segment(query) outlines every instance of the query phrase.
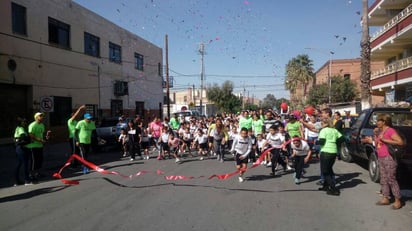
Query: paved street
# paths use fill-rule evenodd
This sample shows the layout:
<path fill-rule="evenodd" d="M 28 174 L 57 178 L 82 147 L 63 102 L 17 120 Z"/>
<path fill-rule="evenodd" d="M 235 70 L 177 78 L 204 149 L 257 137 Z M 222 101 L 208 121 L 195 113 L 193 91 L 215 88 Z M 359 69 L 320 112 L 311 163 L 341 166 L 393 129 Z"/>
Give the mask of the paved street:
<path fill-rule="evenodd" d="M 9 147 L 0 147 L 1 154 L 0 223 L 3 230 L 236 230 L 410 230 L 412 223 L 412 187 L 405 187 L 402 191 L 407 203 L 402 209 L 394 211 L 387 207 L 379 207 L 374 204 L 379 198 L 379 185 L 371 182 L 367 171 L 357 164 L 338 161 L 335 166 L 341 193 L 339 197 L 327 195 L 323 192 L 318 191 L 317 183 L 319 171 L 319 162 L 311 163 L 301 185 L 295 185 L 291 173 L 280 172 L 276 178 L 269 177 L 270 169 L 262 166 L 246 171 L 246 182 L 239 183 L 236 176 L 226 180 L 206 179 L 209 175 L 234 172 L 234 164 L 231 160 L 220 164 L 214 159 L 200 161 L 196 158 L 186 158 L 180 165 L 171 160 L 142 160 L 131 162 L 127 159 L 120 160 L 118 152 L 108 152 L 91 155 L 90 160 L 105 169 L 128 175 L 144 170 L 151 172 L 128 180 L 115 175 L 104 175 L 94 172 L 85 175 L 69 169 L 64 170 L 62 175 L 72 180 L 80 180 L 80 185 L 65 185 L 59 180 L 51 178 L 51 174 L 62 166 L 66 158 L 67 148 L 66 144 L 52 144 L 45 148 L 45 168 L 43 180 L 38 185 L 12 187 L 13 181 L 11 180 L 14 163 L 14 156 Z M 165 175 L 206 176 L 185 181 L 181 180 L 167 181 Z M 158 169 L 163 171 L 164 175 L 155 174 Z"/>

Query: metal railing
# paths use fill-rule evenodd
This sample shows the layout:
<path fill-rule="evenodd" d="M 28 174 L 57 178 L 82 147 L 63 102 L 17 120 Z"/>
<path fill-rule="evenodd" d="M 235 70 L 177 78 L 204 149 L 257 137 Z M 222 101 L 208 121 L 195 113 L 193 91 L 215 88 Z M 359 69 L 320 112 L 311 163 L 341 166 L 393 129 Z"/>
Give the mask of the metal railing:
<path fill-rule="evenodd" d="M 408 16 L 412 14 L 412 4 L 406 8 L 394 17 L 388 22 L 378 31 L 373 34 L 371 38 L 371 42 L 378 38 L 379 36 L 383 34 L 389 30 L 394 26 L 400 22 L 402 20 Z"/>
<path fill-rule="evenodd" d="M 378 78 L 382 76 L 394 73 L 405 69 L 412 68 L 412 57 L 407 57 L 409 58 L 402 59 L 388 65 L 384 68 L 375 72 L 371 74 L 371 80 Z"/>

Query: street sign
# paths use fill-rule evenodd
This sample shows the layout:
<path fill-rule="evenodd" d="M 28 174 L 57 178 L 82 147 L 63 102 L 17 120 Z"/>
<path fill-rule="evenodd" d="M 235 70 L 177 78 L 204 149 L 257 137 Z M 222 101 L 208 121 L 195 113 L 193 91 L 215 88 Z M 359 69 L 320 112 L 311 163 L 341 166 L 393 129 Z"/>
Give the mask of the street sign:
<path fill-rule="evenodd" d="M 54 110 L 54 101 L 53 97 L 41 97 L 40 108 L 42 113 L 43 112 L 53 112 Z"/>

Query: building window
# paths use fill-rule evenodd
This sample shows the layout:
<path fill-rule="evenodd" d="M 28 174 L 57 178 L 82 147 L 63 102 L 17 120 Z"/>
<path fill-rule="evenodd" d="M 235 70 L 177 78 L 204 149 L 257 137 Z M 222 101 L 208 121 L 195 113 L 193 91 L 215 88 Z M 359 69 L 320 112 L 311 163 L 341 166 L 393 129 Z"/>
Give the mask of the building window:
<path fill-rule="evenodd" d="M 12 4 L 12 27 L 13 33 L 24 35 L 27 35 L 27 27 L 26 12 L 26 8 L 23 6 L 13 3 Z"/>
<path fill-rule="evenodd" d="M 141 71 L 143 71 L 144 59 L 143 55 L 136 53 L 134 54 L 135 60 L 135 68 Z"/>
<path fill-rule="evenodd" d="M 121 63 L 121 48 L 120 46 L 113 43 L 109 42 L 109 59 L 111 62 L 120 63 Z"/>
<path fill-rule="evenodd" d="M 84 32 L 84 53 L 95 57 L 100 57 L 100 41 L 99 37 L 93 35 L 86 32 Z"/>
<path fill-rule="evenodd" d="M 344 74 L 344 78 L 345 82 L 346 80 L 350 80 L 350 74 Z"/>
<path fill-rule="evenodd" d="M 63 48 L 70 48 L 70 25 L 67 24 L 59 21 L 55 19 L 49 17 L 48 20 L 49 39 L 49 43 L 55 44 Z"/>
<path fill-rule="evenodd" d="M 158 76 L 162 76 L 162 67 L 161 63 L 158 63 Z"/>

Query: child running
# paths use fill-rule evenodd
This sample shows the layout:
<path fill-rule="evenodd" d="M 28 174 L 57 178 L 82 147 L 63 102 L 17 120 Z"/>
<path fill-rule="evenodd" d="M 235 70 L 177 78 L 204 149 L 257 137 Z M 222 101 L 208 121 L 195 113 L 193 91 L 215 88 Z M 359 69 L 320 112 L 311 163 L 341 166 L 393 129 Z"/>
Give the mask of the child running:
<path fill-rule="evenodd" d="M 300 180 L 303 170 L 305 162 L 306 164 L 309 160 L 311 155 L 311 150 L 307 142 L 303 140 L 302 140 L 297 136 L 292 139 L 291 147 L 292 151 L 292 156 L 295 160 L 295 166 L 294 164 L 295 171 L 294 176 L 295 182 L 296 184 L 300 184 Z"/>
<path fill-rule="evenodd" d="M 203 160 L 206 156 L 207 158 L 208 150 L 208 136 L 202 131 L 204 130 L 199 129 L 198 132 L 198 134 L 195 139 L 193 143 L 194 146 L 197 143 L 199 147 L 198 151 L 198 155 L 201 155 L 200 160 Z"/>
<path fill-rule="evenodd" d="M 246 170 L 248 161 L 248 156 L 252 149 L 252 142 L 249 136 L 248 135 L 248 129 L 246 128 L 241 128 L 240 135 L 236 137 L 235 138 L 233 144 L 231 148 L 231 153 L 235 153 L 236 167 L 238 171 L 239 169 L 239 182 L 244 182 L 243 175 Z"/>
<path fill-rule="evenodd" d="M 170 132 L 169 135 L 168 144 L 170 151 L 170 153 L 174 156 L 176 164 L 180 162 L 180 158 L 179 160 L 178 155 L 180 140 L 177 136 L 176 138 L 174 132 Z"/>

